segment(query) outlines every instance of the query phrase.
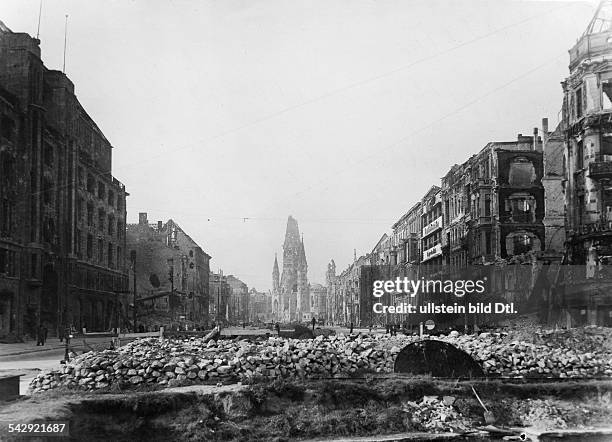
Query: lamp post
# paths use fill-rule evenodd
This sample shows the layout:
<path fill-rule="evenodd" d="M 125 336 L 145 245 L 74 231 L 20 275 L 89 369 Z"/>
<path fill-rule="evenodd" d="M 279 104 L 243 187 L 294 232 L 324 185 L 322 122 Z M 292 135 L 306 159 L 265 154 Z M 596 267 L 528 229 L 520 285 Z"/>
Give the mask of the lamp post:
<path fill-rule="evenodd" d="M 166 260 L 169 268 L 168 273 L 168 279 L 171 283 L 171 290 L 169 298 L 169 303 L 171 316 L 171 320 L 173 323 L 174 319 L 174 301 L 173 297 L 174 291 L 174 258 L 170 258 Z"/>
<path fill-rule="evenodd" d="M 133 274 L 133 320 L 134 332 L 137 332 L 137 295 L 136 272 L 136 250 L 131 250 L 130 254 L 130 258 L 132 266 Z"/>

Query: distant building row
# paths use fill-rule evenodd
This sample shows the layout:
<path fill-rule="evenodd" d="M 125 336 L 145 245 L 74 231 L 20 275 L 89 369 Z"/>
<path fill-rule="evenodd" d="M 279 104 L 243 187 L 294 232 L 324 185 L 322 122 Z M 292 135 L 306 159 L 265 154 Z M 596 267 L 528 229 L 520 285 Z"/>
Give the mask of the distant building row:
<path fill-rule="evenodd" d="M 393 225 L 391 233 L 383 235 L 370 253 L 358 259 L 338 276 L 332 260 L 327 272 L 327 320 L 337 323 L 366 323 L 371 320 L 370 312 L 363 311 L 369 300 L 362 299 L 363 269 L 373 265 L 409 267 L 416 265 L 460 267 L 518 262 L 534 264 L 534 273 L 553 274 L 542 297 L 547 319 L 569 326 L 588 324 L 612 325 L 612 146 L 612 20 L 612 1 L 602 1 L 585 32 L 570 50 L 569 76 L 562 84 L 563 91 L 562 120 L 554 131 L 549 131 L 547 118 L 543 120 L 541 130 L 535 129 L 533 136 L 519 135 L 516 141 L 490 143 L 462 164 L 456 165 Z M 529 293 L 518 293 L 527 297 L 536 291 L 533 283 Z M 556 265 L 554 273 L 541 267 Z"/>

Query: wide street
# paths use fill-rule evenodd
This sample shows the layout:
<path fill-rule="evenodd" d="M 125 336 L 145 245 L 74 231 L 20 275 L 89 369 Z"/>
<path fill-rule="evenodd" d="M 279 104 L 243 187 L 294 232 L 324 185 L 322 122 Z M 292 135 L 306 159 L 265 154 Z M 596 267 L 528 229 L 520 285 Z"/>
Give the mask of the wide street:
<path fill-rule="evenodd" d="M 23 374 L 20 380 L 20 394 L 26 394 L 29 383 L 41 370 L 49 370 L 61 367 L 60 361 L 64 358 L 65 350 L 65 343 L 60 343 L 57 338 L 51 338 L 46 342 L 45 346 L 36 346 L 36 341 L 29 341 L 24 343 L 6 344 L 0 344 L 0 375 L 5 374 Z M 81 353 L 91 347 L 96 349 L 111 342 L 109 338 L 89 338 L 85 339 L 73 339 L 71 343 L 71 350 Z"/>

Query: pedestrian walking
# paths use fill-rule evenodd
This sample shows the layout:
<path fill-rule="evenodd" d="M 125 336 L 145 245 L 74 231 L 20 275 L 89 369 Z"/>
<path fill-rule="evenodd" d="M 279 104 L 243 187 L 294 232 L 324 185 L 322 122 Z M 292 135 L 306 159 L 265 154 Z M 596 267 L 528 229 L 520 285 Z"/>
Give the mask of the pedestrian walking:
<path fill-rule="evenodd" d="M 351 334 L 353 333 L 354 325 L 352 321 L 350 324 L 350 334 Z"/>
<path fill-rule="evenodd" d="M 314 332 L 316 321 L 315 317 L 312 317 L 311 321 L 312 325 L 312 329 Z"/>

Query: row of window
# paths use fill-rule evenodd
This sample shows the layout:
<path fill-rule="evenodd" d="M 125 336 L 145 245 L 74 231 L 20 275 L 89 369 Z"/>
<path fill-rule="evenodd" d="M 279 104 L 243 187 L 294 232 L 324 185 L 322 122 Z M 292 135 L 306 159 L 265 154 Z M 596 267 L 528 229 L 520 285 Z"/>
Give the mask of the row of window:
<path fill-rule="evenodd" d="M 97 222 L 96 224 L 99 232 L 103 233 L 105 232 L 109 235 L 114 235 L 116 231 L 119 238 L 121 238 L 124 230 L 124 226 L 121 219 L 115 220 L 115 216 L 111 214 L 106 215 L 106 211 L 102 208 L 98 208 L 97 213 Z M 93 228 L 94 222 L 94 211 L 95 211 L 93 202 L 87 202 L 86 225 Z M 83 209 L 84 201 L 82 198 L 78 198 L 76 202 L 76 212 L 77 220 L 80 221 L 84 218 L 84 213 Z"/>
<path fill-rule="evenodd" d="M 96 256 L 96 263 L 99 265 L 106 266 L 110 268 L 120 267 L 123 263 L 122 248 L 119 246 L 115 247 L 112 242 L 105 243 L 103 239 L 99 238 L 97 239 Z M 92 234 L 87 234 L 86 239 L 85 257 L 83 254 L 83 236 L 80 230 L 76 229 L 76 246 L 75 254 L 81 259 L 84 257 L 88 260 L 93 260 L 94 256 L 94 238 Z"/>
<path fill-rule="evenodd" d="M 84 181 L 84 171 L 82 167 L 79 167 L 77 176 L 78 186 L 87 190 L 91 194 L 98 197 L 101 200 L 106 201 L 108 205 L 115 208 L 120 211 L 122 210 L 123 206 L 122 198 L 121 194 L 115 195 L 114 191 L 110 188 L 107 190 L 105 182 L 97 181 L 92 173 L 87 173 L 87 182 Z"/>
<path fill-rule="evenodd" d="M 127 281 L 124 276 L 104 273 L 94 270 L 79 269 L 73 273 L 73 284 L 79 287 L 92 290 L 108 291 L 108 292 L 124 290 L 127 285 Z"/>

